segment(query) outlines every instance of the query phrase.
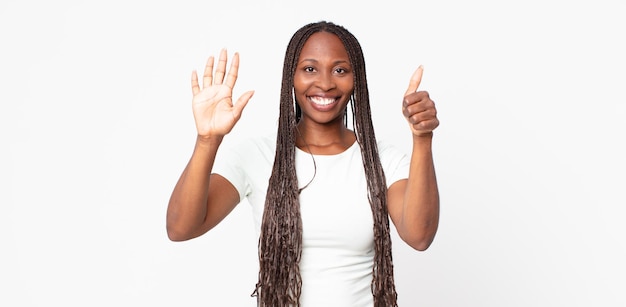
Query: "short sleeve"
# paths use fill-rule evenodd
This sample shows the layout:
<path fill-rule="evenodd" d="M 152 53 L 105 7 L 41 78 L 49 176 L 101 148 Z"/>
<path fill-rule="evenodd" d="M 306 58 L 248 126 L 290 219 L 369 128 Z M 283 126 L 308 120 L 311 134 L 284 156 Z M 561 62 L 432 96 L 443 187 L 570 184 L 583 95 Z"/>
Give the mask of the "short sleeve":
<path fill-rule="evenodd" d="M 218 150 L 212 172 L 220 175 L 226 179 L 235 187 L 239 194 L 241 202 L 245 198 L 260 211 L 263 206 L 265 201 L 265 195 L 274 159 L 275 143 L 274 138 L 261 136 L 261 137 L 251 137 L 234 141 L 232 140 L 224 141 Z"/>
<path fill-rule="evenodd" d="M 382 166 L 385 173 L 387 187 L 389 188 L 392 184 L 400 180 L 408 178 L 410 164 L 410 160 L 407 155 L 391 144 L 386 142 L 378 142 L 378 149 Z"/>
<path fill-rule="evenodd" d="M 235 187 L 239 194 L 240 201 L 244 199 L 249 192 L 249 185 L 245 170 L 243 166 L 246 164 L 245 159 L 246 157 L 241 154 L 245 152 L 245 148 L 241 148 L 241 144 L 229 143 L 223 143 L 218 150 L 215 161 L 213 166 L 212 173 L 220 175 L 226 179 Z"/>

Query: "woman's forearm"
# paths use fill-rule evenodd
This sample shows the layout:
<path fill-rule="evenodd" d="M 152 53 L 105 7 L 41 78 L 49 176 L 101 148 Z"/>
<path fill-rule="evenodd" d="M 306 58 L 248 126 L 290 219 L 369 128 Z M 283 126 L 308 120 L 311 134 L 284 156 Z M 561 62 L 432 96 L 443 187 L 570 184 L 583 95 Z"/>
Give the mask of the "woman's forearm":
<path fill-rule="evenodd" d="M 413 136 L 413 147 L 411 157 L 409 177 L 406 186 L 401 224 L 401 232 L 405 241 L 414 248 L 418 250 L 424 250 L 428 248 L 432 242 L 437 231 L 439 219 L 439 194 L 432 153 L 432 132 L 430 135 L 420 136 Z"/>
<path fill-rule="evenodd" d="M 186 167 L 182 173 L 173 191 L 168 205 L 167 214 L 167 231 L 170 239 L 176 241 L 186 240 L 192 238 L 205 221 L 207 212 L 208 195 L 211 171 L 214 163 L 217 151 L 223 138 L 207 139 L 198 137 L 192 156 Z"/>

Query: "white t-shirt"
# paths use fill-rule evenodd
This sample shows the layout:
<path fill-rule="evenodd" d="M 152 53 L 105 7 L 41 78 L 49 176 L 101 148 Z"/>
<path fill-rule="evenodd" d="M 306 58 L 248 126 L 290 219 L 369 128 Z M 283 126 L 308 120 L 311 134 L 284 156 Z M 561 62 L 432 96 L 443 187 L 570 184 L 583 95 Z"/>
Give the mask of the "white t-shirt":
<path fill-rule="evenodd" d="M 349 149 L 337 155 L 311 155 L 296 148 L 296 171 L 300 188 L 313 180 L 300 194 L 300 201 L 303 230 L 303 246 L 300 270 L 302 281 L 302 291 L 300 302 L 303 307 L 318 306 L 373 306 L 373 297 L 371 291 L 372 272 L 374 252 L 373 221 L 371 207 L 367 197 L 367 185 L 359 145 L 355 142 Z M 275 137 L 250 139 L 237 145 L 219 149 L 213 170 L 231 182 L 238 191 L 241 199 L 247 198 L 252 207 L 255 226 L 258 235 L 260 230 L 268 182 L 274 161 L 275 149 Z M 408 176 L 409 160 L 406 156 L 387 144 L 379 142 L 378 148 L 388 187 L 393 183 Z M 316 171 L 313 163 L 315 159 Z"/>

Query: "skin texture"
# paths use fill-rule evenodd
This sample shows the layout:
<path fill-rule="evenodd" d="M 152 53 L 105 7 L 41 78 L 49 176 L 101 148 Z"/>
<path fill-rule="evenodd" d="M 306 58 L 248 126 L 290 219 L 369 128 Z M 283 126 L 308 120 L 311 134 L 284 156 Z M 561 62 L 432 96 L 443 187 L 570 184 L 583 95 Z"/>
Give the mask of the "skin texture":
<path fill-rule="evenodd" d="M 236 53 L 227 72 L 227 51 L 222 49 L 216 66 L 212 56 L 207 60 L 201 87 L 196 72 L 192 73 L 193 112 L 198 134 L 194 150 L 189 162 L 179 179 L 171 196 L 167 212 L 167 234 L 172 241 L 187 240 L 204 234 L 215 226 L 232 211 L 240 200 L 236 189 L 224 178 L 211 172 L 216 153 L 224 136 L 230 132 L 240 117 L 245 106 L 253 95 L 252 91 L 246 92 L 233 103 L 232 91 L 238 77 L 239 57 Z M 311 36 L 302 50 L 294 80 L 294 90 L 297 102 L 302 109 L 302 117 L 298 124 L 299 133 L 295 146 L 315 154 L 335 154 L 343 151 L 356 141 L 354 133 L 346 128 L 342 121 L 348 99 L 353 89 L 354 78 L 345 48 L 339 39 L 333 34 L 321 32 Z M 401 109 L 411 132 L 413 145 L 408 179 L 396 182 L 388 189 L 388 207 L 389 215 L 402 239 L 416 250 L 426 250 L 432 242 L 437 231 L 439 219 L 439 196 L 432 155 L 433 130 L 439 125 L 435 105 L 426 91 L 418 91 L 424 69 L 420 66 L 413 75 L 401 102 Z M 312 96 L 337 100 L 329 107 L 316 107 L 312 102 Z"/>

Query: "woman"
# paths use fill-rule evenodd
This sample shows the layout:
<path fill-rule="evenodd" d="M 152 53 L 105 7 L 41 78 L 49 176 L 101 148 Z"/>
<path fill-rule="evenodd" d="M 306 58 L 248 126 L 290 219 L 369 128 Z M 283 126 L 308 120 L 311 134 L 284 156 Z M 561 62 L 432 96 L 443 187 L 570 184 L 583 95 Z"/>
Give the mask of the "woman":
<path fill-rule="evenodd" d="M 417 91 L 422 75 L 422 68 L 417 68 L 402 102 L 402 110 L 412 133 L 413 150 L 409 159 L 392 147 L 376 141 L 372 124 L 363 53 L 357 39 L 343 27 L 325 21 L 305 25 L 293 35 L 286 52 L 283 71 L 278 132 L 275 138 L 250 139 L 235 148 L 218 151 L 224 136 L 230 132 L 253 94 L 247 91 L 234 104 L 231 95 L 237 78 L 239 59 L 236 53 L 226 75 L 227 53 L 222 51 L 214 73 L 214 58 L 210 57 L 207 63 L 201 89 L 196 72 L 192 73 L 193 109 L 198 135 L 194 151 L 171 196 L 167 214 L 167 230 L 171 241 L 187 240 L 203 234 L 219 223 L 245 196 L 251 204 L 259 236 L 259 279 L 254 293 L 260 306 L 397 306 L 392 264 L 389 216 L 403 241 L 419 251 L 427 249 L 436 234 L 439 217 L 439 197 L 432 156 L 432 131 L 439 125 L 434 104 L 426 91 Z M 348 103 L 351 107 L 354 131 L 347 127 Z"/>

